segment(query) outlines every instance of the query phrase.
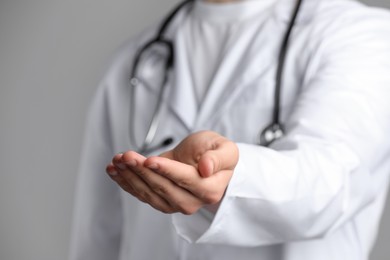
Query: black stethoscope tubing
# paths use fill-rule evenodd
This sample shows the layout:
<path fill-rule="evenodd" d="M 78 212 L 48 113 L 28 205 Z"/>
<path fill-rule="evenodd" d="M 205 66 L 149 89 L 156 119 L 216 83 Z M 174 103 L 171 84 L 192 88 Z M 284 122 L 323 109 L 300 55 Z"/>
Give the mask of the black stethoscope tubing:
<path fill-rule="evenodd" d="M 288 51 L 290 37 L 296 21 L 299 12 L 302 4 L 303 0 L 297 0 L 293 13 L 289 23 L 288 28 L 284 36 L 280 49 L 278 59 L 278 64 L 276 74 L 276 79 L 274 95 L 274 100 L 273 115 L 271 124 L 264 129 L 260 134 L 258 141 L 258 145 L 268 146 L 274 141 L 284 136 L 285 132 L 284 125 L 280 122 L 281 108 L 281 99 L 283 76 L 284 71 L 286 58 Z"/>
<path fill-rule="evenodd" d="M 130 141 L 138 148 L 138 152 L 142 154 L 170 145 L 173 141 L 172 137 L 164 139 L 162 143 L 154 147 L 150 147 L 158 128 L 159 121 L 159 111 L 162 106 L 163 98 L 168 78 L 168 71 L 173 68 L 174 56 L 174 49 L 172 41 L 165 39 L 164 35 L 167 29 L 178 12 L 186 5 L 195 0 L 187 0 L 178 4 L 162 22 L 155 37 L 143 45 L 137 52 L 135 56 L 131 73 L 130 82 L 132 100 L 130 109 L 129 130 Z M 165 62 L 164 67 L 166 72 L 163 79 L 161 90 L 159 91 L 158 100 L 154 110 L 154 113 L 144 140 L 142 145 L 138 146 L 135 134 L 134 128 L 131 124 L 135 122 L 135 113 L 136 109 L 135 94 L 135 90 L 139 84 L 139 79 L 136 77 L 137 69 L 143 54 L 150 48 L 157 44 L 165 46 L 168 51 L 168 57 Z M 278 59 L 278 64 L 276 74 L 276 79 L 274 95 L 274 104 L 272 122 L 259 134 L 258 141 L 258 145 L 268 146 L 276 140 L 284 136 L 284 129 L 283 125 L 280 121 L 281 107 L 281 99 L 283 75 L 290 37 L 296 20 L 303 1 L 304 0 L 297 0 L 294 10 L 280 48 Z"/>

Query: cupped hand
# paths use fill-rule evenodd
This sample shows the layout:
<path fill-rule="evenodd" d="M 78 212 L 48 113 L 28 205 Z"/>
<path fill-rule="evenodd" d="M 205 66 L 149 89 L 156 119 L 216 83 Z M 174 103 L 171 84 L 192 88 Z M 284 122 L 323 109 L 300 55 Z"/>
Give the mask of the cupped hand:
<path fill-rule="evenodd" d="M 238 160 L 238 149 L 234 143 L 213 132 L 205 131 L 189 135 L 176 148 L 161 155 L 147 158 L 133 151 L 129 151 L 123 154 L 116 155 L 107 167 L 106 171 L 117 184 L 124 190 L 140 200 L 150 205 L 161 212 L 168 213 L 180 212 L 184 214 L 193 214 L 203 206 L 217 204 L 222 198 L 232 176 L 234 168 Z"/>

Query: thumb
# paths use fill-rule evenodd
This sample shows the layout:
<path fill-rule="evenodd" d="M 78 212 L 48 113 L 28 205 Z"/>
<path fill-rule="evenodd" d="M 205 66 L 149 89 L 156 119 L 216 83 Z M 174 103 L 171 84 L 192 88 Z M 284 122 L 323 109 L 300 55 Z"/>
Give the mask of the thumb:
<path fill-rule="evenodd" d="M 235 143 L 226 139 L 222 140 L 224 141 L 218 143 L 215 149 L 206 151 L 199 160 L 198 164 L 198 168 L 199 172 L 202 177 L 208 177 L 220 171 L 225 170 L 233 170 L 237 164 L 239 156 L 238 149 Z"/>

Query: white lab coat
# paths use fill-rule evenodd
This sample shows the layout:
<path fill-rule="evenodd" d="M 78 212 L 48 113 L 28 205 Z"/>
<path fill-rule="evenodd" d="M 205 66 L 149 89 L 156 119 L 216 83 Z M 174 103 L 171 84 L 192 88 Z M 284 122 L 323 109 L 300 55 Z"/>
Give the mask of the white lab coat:
<path fill-rule="evenodd" d="M 166 137 L 174 136 L 176 143 L 190 133 L 204 129 L 214 130 L 238 143 L 240 155 L 239 162 L 219 209 L 213 219 L 207 218 L 201 211 L 191 216 L 162 214 L 122 191 L 104 172 L 105 166 L 115 153 L 136 148 L 129 140 L 129 77 L 135 51 L 154 34 L 154 30 L 149 30 L 123 46 L 115 57 L 96 94 L 89 114 L 78 183 L 71 251 L 71 260 L 207 259 L 326 260 L 354 260 L 367 259 L 374 242 L 386 195 L 390 168 L 390 16 L 385 10 L 367 8 L 355 2 L 342 0 L 306 0 L 293 33 L 283 81 L 282 118 L 288 135 L 268 148 L 255 145 L 258 132 L 269 123 L 272 114 L 276 64 L 280 40 L 284 34 L 294 1 L 279 0 L 272 10 L 271 18 L 266 20 L 251 48 L 228 53 L 221 73 L 217 76 L 199 111 L 193 92 L 187 90 L 188 79 L 183 68 L 189 58 L 181 54 L 180 24 L 184 11 L 175 21 L 169 33 L 176 45 L 175 65 L 161 111 L 162 122 L 154 142 L 157 144 Z M 140 88 L 135 98 L 137 110 L 136 124 L 132 125 L 138 138 L 142 138 L 148 125 L 142 120 L 151 118 L 158 93 L 152 86 Z"/>

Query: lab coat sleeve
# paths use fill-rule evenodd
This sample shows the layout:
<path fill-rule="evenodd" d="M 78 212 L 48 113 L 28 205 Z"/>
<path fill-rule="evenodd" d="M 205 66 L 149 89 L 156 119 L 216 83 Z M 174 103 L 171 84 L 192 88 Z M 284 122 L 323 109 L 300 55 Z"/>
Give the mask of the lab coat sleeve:
<path fill-rule="evenodd" d="M 323 237 L 339 228 L 375 200 L 377 192 L 386 189 L 390 169 L 389 165 L 390 145 L 389 136 L 390 126 L 390 26 L 388 14 L 381 13 L 378 18 L 368 22 L 357 20 L 345 28 L 337 28 L 319 43 L 316 55 L 320 55 L 320 61 L 315 71 L 308 71 L 302 89 L 287 123 L 288 135 L 268 148 L 239 143 L 240 159 L 220 207 L 212 222 L 206 221 L 199 214 L 191 217 L 175 215 L 173 220 L 178 233 L 188 241 L 199 243 L 210 243 L 240 246 L 258 246 L 289 242 Z"/>
<path fill-rule="evenodd" d="M 108 106 L 106 101 L 107 95 L 105 95 L 106 88 L 103 84 L 98 90 L 89 111 L 80 166 L 80 173 L 77 183 L 76 196 L 70 253 L 70 260 L 95 260 L 118 259 L 121 232 L 122 218 L 120 196 L 118 187 L 104 172 L 106 164 L 110 162 L 113 155 L 109 121 L 108 114 Z"/>

